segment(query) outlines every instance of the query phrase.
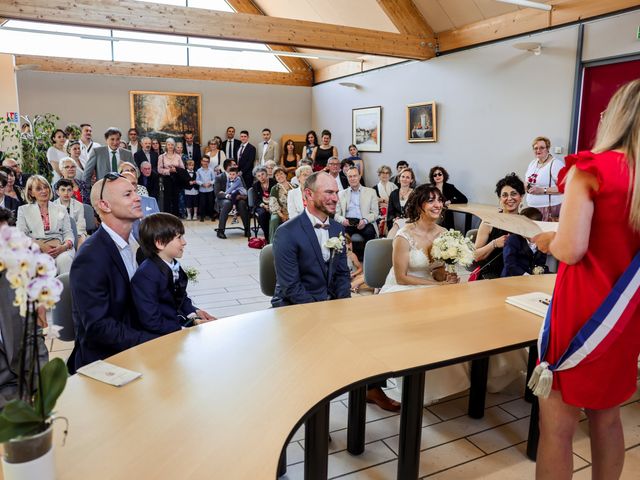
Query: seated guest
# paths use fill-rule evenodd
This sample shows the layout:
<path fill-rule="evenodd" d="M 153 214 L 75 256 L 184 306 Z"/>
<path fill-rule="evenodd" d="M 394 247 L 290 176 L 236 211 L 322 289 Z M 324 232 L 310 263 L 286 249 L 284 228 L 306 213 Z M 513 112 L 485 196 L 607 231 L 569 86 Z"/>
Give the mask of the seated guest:
<path fill-rule="evenodd" d="M 2 175 L 0 175 L 0 208 L 6 209 L 11 211 L 13 216 L 17 216 L 17 210 L 20 205 L 18 201 L 4 194 L 7 183 L 6 178 Z"/>
<path fill-rule="evenodd" d="M 87 237 L 86 222 L 84 215 L 84 205 L 73 197 L 73 183 L 67 179 L 60 179 L 54 187 L 58 198 L 52 203 L 64 207 L 71 218 L 75 221 L 77 234 L 77 238 L 76 241 L 78 248 L 80 247 Z"/>
<path fill-rule="evenodd" d="M 341 160 L 341 171 L 340 175 L 343 187 L 348 188 L 347 172 L 350 168 L 355 166 L 355 162 L 348 158 Z M 360 184 L 364 186 L 364 180 L 361 174 Z"/>
<path fill-rule="evenodd" d="M 524 237 L 514 234 L 510 234 L 507 239 L 503 251 L 503 258 L 504 266 L 501 275 L 503 277 L 529 275 L 537 273 L 535 270 L 539 270 L 539 273 L 548 273 L 549 270 L 546 264 L 547 258 L 546 254 L 538 250 L 535 243 L 531 243 Z M 523 208 L 520 214 L 535 221 L 542 221 L 542 213 L 537 209 L 533 207 Z"/>
<path fill-rule="evenodd" d="M 197 175 L 195 169 L 195 160 L 187 160 L 186 165 L 186 170 L 189 177 L 189 182 L 190 188 L 184 188 L 185 202 L 185 207 L 187 214 L 187 220 L 197 220 L 198 212 L 198 191 L 199 187 L 197 184 Z"/>
<path fill-rule="evenodd" d="M 366 286 L 364 278 L 363 267 L 357 256 L 353 251 L 353 244 L 349 235 L 347 234 L 345 238 L 345 243 L 348 267 L 350 272 L 351 280 L 351 292 L 358 293 L 360 286 Z"/>
<path fill-rule="evenodd" d="M 59 274 L 69 272 L 74 258 L 74 236 L 71 228 L 70 217 L 65 208 L 52 203 L 52 190 L 47 180 L 39 175 L 32 175 L 27 182 L 26 194 L 28 204 L 18 207 L 17 228 L 38 243 L 42 252 L 48 254 L 54 258 Z"/>
<path fill-rule="evenodd" d="M 264 167 L 266 168 L 269 179 L 273 178 L 274 170 L 275 166 L 276 168 L 276 164 L 274 160 L 269 160 L 264 163 Z"/>
<path fill-rule="evenodd" d="M 246 188 L 241 172 L 237 167 L 236 161 L 227 158 L 223 163 L 224 172 L 219 175 L 215 178 L 215 193 L 219 217 L 219 222 L 217 232 L 218 238 L 227 239 L 225 232 L 227 219 L 234 206 L 232 200 L 226 197 L 226 192 L 230 185 L 230 179 L 227 173 L 231 168 L 235 169 L 241 181 L 242 186 Z M 236 209 L 242 219 L 244 227 L 244 233 L 246 237 L 250 237 L 250 225 L 249 210 L 246 196 L 236 195 Z"/>
<path fill-rule="evenodd" d="M 396 174 L 389 179 L 399 187 L 399 176 L 402 171 L 406 168 L 409 168 L 409 163 L 403 160 L 401 160 L 397 162 L 396 167 Z"/>
<path fill-rule="evenodd" d="M 311 159 L 307 158 L 302 158 L 299 163 L 300 167 L 304 166 L 308 166 L 312 167 L 313 163 Z M 298 187 L 303 184 L 299 183 L 297 175 L 296 177 L 295 175 L 291 181 L 291 183 L 294 187 Z M 297 168 L 296 171 L 297 173 Z"/>
<path fill-rule="evenodd" d="M 22 189 L 26 186 L 26 182 L 28 178 L 31 174 L 26 174 L 22 172 L 20 163 L 14 159 L 10 157 L 5 157 L 2 162 L 2 166 L 10 169 L 14 172 L 15 180 L 15 185 Z"/>
<path fill-rule="evenodd" d="M 196 308 L 187 294 L 188 278 L 177 259 L 182 258 L 186 241 L 184 237 L 184 225 L 177 217 L 166 213 L 158 213 L 143 219 L 140 225 L 140 246 L 146 258 L 138 268 L 131 280 L 131 289 L 141 328 L 152 335 L 163 335 L 179 330 L 184 327 L 200 324 L 215 319 L 205 311 Z"/>
<path fill-rule="evenodd" d="M 159 175 L 154 171 L 151 163 L 146 161 L 142 161 L 140 165 L 140 175 L 138 178 L 138 185 L 146 188 L 148 196 L 152 197 L 158 200 L 160 190 L 159 185 Z"/>
<path fill-rule="evenodd" d="M 155 198 L 143 195 L 139 195 L 141 207 L 143 214 L 143 218 L 161 212 Z M 137 192 L 137 178 L 134 172 L 125 172 L 121 176 L 130 182 Z M 139 238 L 139 230 L 140 220 L 135 220 L 132 226 L 132 233 L 137 242 Z"/>
<path fill-rule="evenodd" d="M 277 183 L 270 191 L 269 205 L 271 213 L 271 216 L 269 226 L 269 238 L 273 238 L 275 231 L 281 223 L 288 221 L 287 200 L 289 191 L 293 189 L 292 185 L 287 180 L 287 174 L 285 169 L 281 167 L 276 167 L 274 170 L 274 177 Z"/>
<path fill-rule="evenodd" d="M 18 201 L 21 206 L 25 203 L 25 196 L 22 188 L 16 184 L 16 179 L 15 172 L 10 168 L 2 166 L 4 167 L 0 167 L 0 175 L 4 176 L 7 182 L 5 189 L 5 195 L 14 199 Z"/>
<path fill-rule="evenodd" d="M 445 208 L 451 204 L 464 204 L 468 203 L 468 198 L 452 184 L 448 183 L 449 177 L 449 173 L 442 167 L 436 166 L 430 169 L 429 178 L 430 184 L 435 186 L 443 193 L 445 200 Z M 442 225 L 445 229 L 450 229 L 454 228 L 454 220 L 452 211 L 445 210 Z"/>
<path fill-rule="evenodd" d="M 280 166 L 285 169 L 287 176 L 287 180 L 291 180 L 295 174 L 295 170 L 297 169 L 300 157 L 295 151 L 295 146 L 294 141 L 290 139 L 285 142 L 284 150 L 280 159 Z"/>
<path fill-rule="evenodd" d="M 257 217 L 258 223 L 262 229 L 267 243 L 269 243 L 269 232 L 270 210 L 269 202 L 271 189 L 276 185 L 276 181 L 272 178 L 269 178 L 266 167 L 258 166 L 253 170 L 253 174 L 256 179 L 253 185 L 253 198 L 254 212 Z"/>
<path fill-rule="evenodd" d="M 158 336 L 143 330 L 139 322 L 131 291 L 130 281 L 136 271 L 135 254 L 136 242 L 131 233 L 133 222 L 142 217 L 140 199 L 131 183 L 118 174 L 110 174 L 103 179 L 96 182 L 91 191 L 92 205 L 100 217 L 101 227 L 87 239 L 72 265 L 70 280 L 73 303 L 73 315 L 76 333 L 75 347 L 68 361 L 69 372 L 74 373 L 76 369 L 97 360 L 106 358 Z"/>
<path fill-rule="evenodd" d="M 60 161 L 60 167 L 62 174 L 62 178 L 72 181 L 73 187 L 73 197 L 78 201 L 85 204 L 90 204 L 90 189 L 88 185 L 84 180 L 77 178 L 77 165 L 72 159 L 68 158 Z"/>
<path fill-rule="evenodd" d="M 288 194 L 287 199 L 287 210 L 289 219 L 293 218 L 302 213 L 305 207 L 303 199 L 303 188 L 299 186 L 297 188 L 293 188 Z M 298 185 L 304 185 L 304 183 L 308 177 L 312 172 L 312 167 L 309 165 L 303 165 L 296 169 L 296 178 L 298 181 Z"/>
<path fill-rule="evenodd" d="M 134 156 L 134 160 L 138 168 L 141 169 L 142 163 L 149 162 L 154 172 L 157 172 L 158 158 L 158 153 L 152 149 L 152 140 L 148 137 L 143 137 L 140 142 L 141 148 L 137 150 Z"/>
<path fill-rule="evenodd" d="M 507 232 L 490 226 L 483 221 L 479 227 L 475 243 L 475 259 L 480 267 L 478 279 L 490 279 L 500 277 L 504 267 L 503 256 L 503 249 L 509 236 Z M 497 182 L 495 191 L 499 199 L 502 213 L 507 214 L 518 214 L 520 205 L 525 191 L 524 183 L 515 173 L 511 173 Z"/>
<path fill-rule="evenodd" d="M 386 222 L 387 227 L 389 231 L 386 238 L 394 238 L 398 230 L 406 224 L 405 215 L 405 207 L 410 196 L 414 190 L 411 185 L 415 183 L 415 175 L 412 169 L 406 168 L 399 175 L 400 188 L 391 192 L 389 199 Z"/>
<path fill-rule="evenodd" d="M 347 176 L 350 188 L 342 191 L 339 195 L 339 200 L 336 209 L 335 220 L 342 224 L 348 234 L 352 236 L 356 233 L 360 234 L 364 239 L 364 244 L 377 236 L 376 227 L 376 220 L 378 216 L 378 207 L 377 196 L 372 188 L 366 187 L 360 185 L 360 173 L 356 167 L 351 167 L 348 171 Z M 357 252 L 360 256 L 363 252 Z"/>
<path fill-rule="evenodd" d="M 342 172 L 341 161 L 336 157 L 330 157 L 327 162 L 327 166 L 328 172 L 336 181 L 339 191 L 341 191 L 349 187 L 347 177 Z"/>
<path fill-rule="evenodd" d="M 201 160 L 201 166 L 196 172 L 196 183 L 199 193 L 198 198 L 199 206 L 200 222 L 204 222 L 205 216 L 209 216 L 213 222 L 215 213 L 214 210 L 215 195 L 214 191 L 215 175 L 214 170 L 210 168 L 210 160 L 208 156 L 204 156 Z"/>
<path fill-rule="evenodd" d="M 379 225 L 380 235 L 382 236 L 386 234 L 388 228 L 392 228 L 392 225 L 387 225 L 386 220 L 388 209 L 389 196 L 393 191 L 399 189 L 394 183 L 390 181 L 391 174 L 392 172 L 390 167 L 383 165 L 377 171 L 379 180 L 378 184 L 373 187 L 378 197 L 378 203 L 381 219 Z"/>
<path fill-rule="evenodd" d="M 126 162 L 122 162 L 118 167 L 118 173 L 123 174 L 127 173 L 131 173 L 135 175 L 136 179 L 141 175 L 137 167 L 134 163 Z M 148 190 L 144 186 L 137 184 L 137 189 L 136 193 L 141 196 L 149 196 Z"/>

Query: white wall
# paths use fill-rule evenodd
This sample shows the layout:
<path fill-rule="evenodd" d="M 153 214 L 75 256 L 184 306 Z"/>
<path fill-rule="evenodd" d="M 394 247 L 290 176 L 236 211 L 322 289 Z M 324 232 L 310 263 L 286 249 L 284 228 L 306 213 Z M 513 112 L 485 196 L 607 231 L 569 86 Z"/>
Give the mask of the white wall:
<path fill-rule="evenodd" d="M 591 22 L 585 25 L 583 50 L 582 60 L 586 62 L 615 56 L 640 53 L 640 40 L 637 39 L 637 31 L 640 24 L 640 10 L 605 18 Z"/>
<path fill-rule="evenodd" d="M 310 128 L 311 110 L 311 88 L 286 86 L 188 80 L 77 74 L 54 73 L 33 71 L 21 71 L 18 75 L 18 87 L 20 98 L 20 109 L 22 114 L 55 113 L 61 117 L 60 126 L 69 123 L 92 123 L 94 130 L 94 140 L 103 143 L 102 133 L 110 126 L 116 126 L 124 130 L 130 128 L 130 113 L 129 90 L 202 93 L 202 131 L 205 140 L 217 135 L 223 136 L 228 125 L 236 126 L 237 133 L 243 128 L 250 132 L 252 144 L 259 140 L 262 128 L 270 128 L 275 139 L 279 140 L 281 135 L 296 133 L 304 134 Z"/>
<path fill-rule="evenodd" d="M 0 54 L 0 114 L 6 119 L 7 112 L 19 112 L 18 94 L 15 70 L 14 69 L 14 59 L 12 55 L 4 54 Z M 6 150 L 18 143 L 14 140 L 6 140 L 4 143 L 0 142 L 0 150 Z M 18 123 L 17 127 L 20 127 L 20 123 Z"/>
<path fill-rule="evenodd" d="M 351 117 L 353 108 L 382 105 L 382 153 L 364 153 L 367 185 L 372 185 L 376 178 L 376 169 L 384 163 L 393 167 L 399 159 L 407 160 L 416 171 L 420 181 L 424 182 L 430 167 L 441 163 L 451 174 L 450 180 L 474 202 L 492 203 L 497 201 L 493 192 L 496 180 L 513 171 L 524 175 L 528 162 L 533 158 L 530 145 L 536 135 L 546 135 L 566 152 L 569 137 L 577 36 L 577 26 L 563 29 L 447 55 L 423 62 L 414 62 L 350 77 L 348 81 L 361 85 L 358 90 L 338 86 L 338 80 L 313 87 L 312 103 L 313 127 L 318 131 L 326 127 L 333 132 L 333 144 L 337 146 L 343 158 L 351 141 Z M 438 143 L 408 143 L 406 139 L 406 104 L 433 100 L 437 101 Z M 542 42 L 544 49 L 540 56 L 514 49 L 511 44 L 524 41 Z"/>

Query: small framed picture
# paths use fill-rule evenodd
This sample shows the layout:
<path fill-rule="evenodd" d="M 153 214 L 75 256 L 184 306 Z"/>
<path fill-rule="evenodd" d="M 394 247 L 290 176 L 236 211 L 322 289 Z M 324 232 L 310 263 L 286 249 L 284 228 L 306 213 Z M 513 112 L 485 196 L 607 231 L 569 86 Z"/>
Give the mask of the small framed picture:
<path fill-rule="evenodd" d="M 407 105 L 407 139 L 409 143 L 426 142 L 437 142 L 436 102 L 428 102 Z"/>
<path fill-rule="evenodd" d="M 362 152 L 381 152 L 381 105 L 375 107 L 361 108 L 352 110 L 352 143 Z"/>

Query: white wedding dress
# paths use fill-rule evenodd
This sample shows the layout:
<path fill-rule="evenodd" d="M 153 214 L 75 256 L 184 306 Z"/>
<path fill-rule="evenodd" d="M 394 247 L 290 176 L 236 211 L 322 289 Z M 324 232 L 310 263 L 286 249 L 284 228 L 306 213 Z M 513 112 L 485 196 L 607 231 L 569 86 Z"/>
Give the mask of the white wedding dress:
<path fill-rule="evenodd" d="M 470 362 L 462 363 L 425 372 L 425 389 L 424 404 L 429 405 L 451 395 L 467 390 L 470 386 Z M 527 365 L 527 352 L 525 348 L 519 350 L 498 355 L 494 355 L 490 358 L 487 390 L 492 393 L 504 390 L 507 387 L 512 386 L 522 392 Z M 435 265 L 424 251 L 418 248 L 411 232 L 414 228 L 413 224 L 409 224 L 399 230 L 396 236 L 405 239 L 410 245 L 408 275 L 433 280 L 432 271 Z M 380 292 L 382 294 L 421 288 L 433 288 L 428 285 L 402 285 L 398 284 L 392 267 Z M 398 388 L 401 392 L 401 379 L 397 379 Z"/>

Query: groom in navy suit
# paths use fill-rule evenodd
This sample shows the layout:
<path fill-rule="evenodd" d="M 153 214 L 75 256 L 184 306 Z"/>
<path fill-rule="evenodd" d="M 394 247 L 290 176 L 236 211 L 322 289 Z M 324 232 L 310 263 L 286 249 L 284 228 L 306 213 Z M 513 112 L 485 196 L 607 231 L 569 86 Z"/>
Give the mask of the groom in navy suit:
<path fill-rule="evenodd" d="M 273 245 L 276 274 L 276 285 L 271 304 L 275 307 L 350 297 L 350 274 L 347 264 L 346 251 L 344 247 L 331 257 L 331 252 L 324 244 L 330 238 L 344 235 L 344 227 L 329 217 L 335 213 L 338 197 L 337 183 L 329 174 L 321 172 L 312 174 L 300 188 L 304 188 L 303 195 L 308 205 L 302 214 L 286 222 L 277 229 Z"/>
<path fill-rule="evenodd" d="M 276 285 L 272 303 L 274 307 L 337 299 L 350 297 L 350 276 L 344 247 L 331 258 L 331 251 L 324 245 L 327 239 L 344 235 L 344 227 L 330 217 L 335 213 L 338 200 L 338 188 L 335 178 L 324 172 L 316 172 L 309 176 L 303 186 L 303 197 L 306 201 L 306 207 L 303 213 L 281 225 L 276 231 L 273 243 L 273 249 L 276 272 Z M 367 401 L 389 411 L 397 411 L 401 408 L 399 403 L 387 397 L 382 389 L 387 381 L 368 385 Z"/>

